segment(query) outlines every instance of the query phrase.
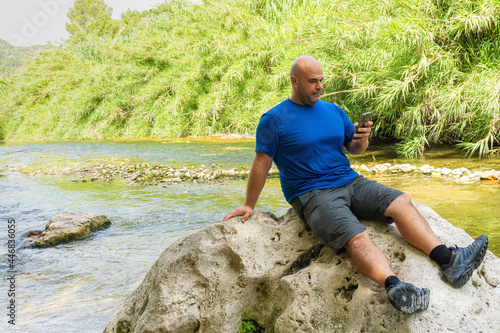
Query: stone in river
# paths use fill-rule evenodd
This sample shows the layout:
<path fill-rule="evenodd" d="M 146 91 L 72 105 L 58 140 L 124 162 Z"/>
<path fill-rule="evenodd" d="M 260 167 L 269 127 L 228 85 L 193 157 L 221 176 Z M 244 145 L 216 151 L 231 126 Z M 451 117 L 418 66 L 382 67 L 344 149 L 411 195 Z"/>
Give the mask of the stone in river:
<path fill-rule="evenodd" d="M 360 170 L 363 171 L 368 172 L 370 172 L 373 171 L 364 164 L 360 166 Z"/>
<path fill-rule="evenodd" d="M 402 171 L 403 173 L 407 173 L 412 171 L 418 168 L 409 164 L 401 164 L 403 165 L 398 165 L 398 170 Z"/>
<path fill-rule="evenodd" d="M 307 332 L 317 333 L 336 332 L 498 332 L 500 325 L 500 286 L 500 259 L 488 251 L 484 260 L 467 284 L 459 289 L 455 289 L 441 278 L 440 268 L 422 252 L 412 247 L 401 236 L 396 226 L 372 221 L 363 221 L 372 240 L 386 255 L 397 275 L 406 282 L 431 289 L 430 308 L 410 315 L 399 312 L 389 303 L 385 289 L 360 274 L 347 254 L 336 255 L 331 248 L 322 247 L 292 209 L 279 219 L 269 213 L 257 212 L 243 224 L 239 216 L 222 223 L 213 224 L 198 232 L 179 239 L 163 252 L 135 291 L 124 290 L 124 295 L 129 294 L 106 327 L 105 332 L 169 332 L 182 333 L 205 332 L 238 332 L 243 319 L 254 321 L 268 333 Z M 474 240 L 466 232 L 452 225 L 428 207 L 415 203 L 416 207 L 442 241 L 448 245 L 466 246 Z"/>
<path fill-rule="evenodd" d="M 424 165 L 419 168 L 419 169 L 422 173 L 427 174 L 429 174 L 433 172 L 433 167 L 432 167 L 427 164 Z"/>
<path fill-rule="evenodd" d="M 106 216 L 102 215 L 98 216 L 90 213 L 82 212 L 64 212 L 53 217 L 48 223 L 44 231 L 31 231 L 27 234 L 30 238 L 35 236 L 35 238 L 27 241 L 27 243 L 21 247 L 38 248 L 52 247 L 61 244 L 67 243 L 72 241 L 84 239 L 90 237 L 95 232 L 106 228 L 111 225 L 111 221 Z"/>
<path fill-rule="evenodd" d="M 480 179 L 489 180 L 496 180 L 500 178 L 500 172 L 493 170 L 489 171 L 483 172 L 480 174 Z"/>
<path fill-rule="evenodd" d="M 450 172 L 451 174 L 453 170 L 452 170 L 448 168 L 445 167 L 441 169 L 438 169 L 441 174 L 446 176 L 450 174 Z"/>
<path fill-rule="evenodd" d="M 389 163 L 385 163 L 383 164 L 378 164 L 373 167 L 373 171 L 374 171 L 379 174 L 380 173 L 382 173 L 388 170 L 391 165 Z"/>
<path fill-rule="evenodd" d="M 471 182 L 471 179 L 469 177 L 465 176 L 461 176 L 459 179 L 460 182 L 463 183 L 467 183 Z"/>

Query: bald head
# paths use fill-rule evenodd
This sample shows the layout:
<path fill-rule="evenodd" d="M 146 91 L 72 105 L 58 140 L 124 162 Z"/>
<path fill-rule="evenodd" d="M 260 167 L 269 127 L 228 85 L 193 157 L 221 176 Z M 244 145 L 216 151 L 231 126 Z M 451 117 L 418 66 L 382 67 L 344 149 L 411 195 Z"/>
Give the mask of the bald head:
<path fill-rule="evenodd" d="M 314 58 L 310 56 L 301 56 L 294 60 L 294 61 L 291 66 L 290 71 L 290 77 L 294 75 L 299 77 L 302 73 L 307 72 L 311 69 L 321 69 L 321 66 L 319 62 Z"/>
<path fill-rule="evenodd" d="M 301 56 L 292 63 L 290 70 L 290 78 L 292 85 L 292 94 L 290 98 L 293 102 L 300 104 L 312 106 L 313 105 L 320 100 L 321 93 L 323 89 L 322 81 L 324 77 L 322 69 L 320 64 L 317 60 L 310 56 Z"/>

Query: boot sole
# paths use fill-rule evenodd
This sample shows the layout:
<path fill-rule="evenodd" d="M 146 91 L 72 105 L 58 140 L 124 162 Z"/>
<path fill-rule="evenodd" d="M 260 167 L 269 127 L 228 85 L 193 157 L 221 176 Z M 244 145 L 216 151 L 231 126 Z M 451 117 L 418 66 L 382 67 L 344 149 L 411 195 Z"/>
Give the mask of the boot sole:
<path fill-rule="evenodd" d="M 413 313 L 419 310 L 425 310 L 428 308 L 430 299 L 430 290 L 426 288 L 418 288 L 412 285 L 405 285 L 399 287 L 394 291 L 389 299 L 391 304 L 397 309 L 405 313 Z"/>

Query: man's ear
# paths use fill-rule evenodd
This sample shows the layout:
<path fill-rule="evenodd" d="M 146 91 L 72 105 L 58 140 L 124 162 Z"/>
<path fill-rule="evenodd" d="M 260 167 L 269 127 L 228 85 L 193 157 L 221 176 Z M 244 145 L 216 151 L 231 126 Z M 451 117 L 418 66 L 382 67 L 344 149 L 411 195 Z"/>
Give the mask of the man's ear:
<path fill-rule="evenodd" d="M 293 74 L 290 78 L 292 86 L 295 87 L 297 86 L 297 77 L 294 75 Z"/>

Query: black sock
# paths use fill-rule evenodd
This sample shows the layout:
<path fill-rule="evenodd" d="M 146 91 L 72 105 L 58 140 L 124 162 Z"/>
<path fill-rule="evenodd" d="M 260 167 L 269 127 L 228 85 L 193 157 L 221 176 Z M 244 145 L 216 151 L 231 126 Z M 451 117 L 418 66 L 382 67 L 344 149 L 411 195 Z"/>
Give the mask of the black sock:
<path fill-rule="evenodd" d="M 451 258 L 452 251 L 447 247 L 444 245 L 440 245 L 438 246 L 437 246 L 432 250 L 430 254 L 430 258 L 434 261 L 440 266 L 442 266 L 449 263 Z"/>
<path fill-rule="evenodd" d="M 395 276 L 389 276 L 385 281 L 385 288 L 387 289 L 391 286 L 395 285 L 399 282 L 400 282 L 399 278 Z"/>

